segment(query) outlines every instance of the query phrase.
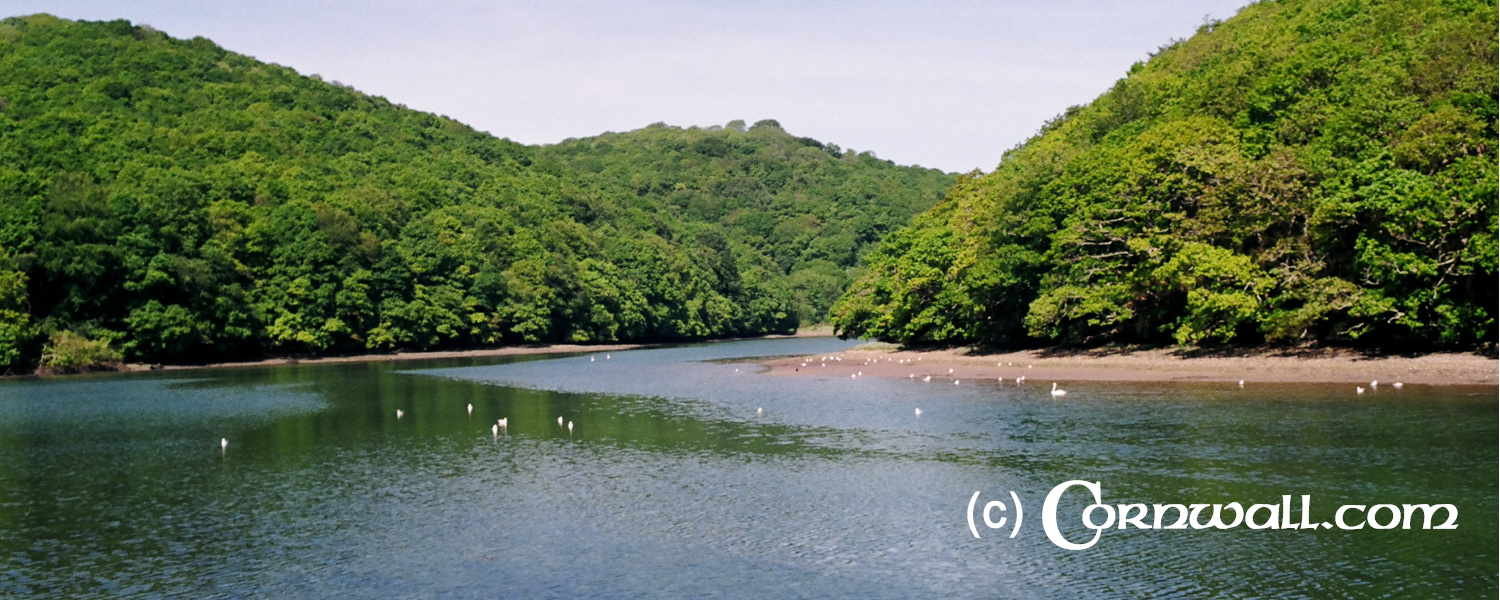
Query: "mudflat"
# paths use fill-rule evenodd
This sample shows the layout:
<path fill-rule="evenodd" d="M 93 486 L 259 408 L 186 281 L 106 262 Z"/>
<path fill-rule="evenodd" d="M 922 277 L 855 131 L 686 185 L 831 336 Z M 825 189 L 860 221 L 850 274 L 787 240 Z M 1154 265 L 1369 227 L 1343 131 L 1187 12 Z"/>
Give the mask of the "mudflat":
<path fill-rule="evenodd" d="M 1372 382 L 1435 385 L 1500 385 L 1500 360 L 1472 353 L 1439 353 L 1414 356 L 1373 356 L 1340 349 L 1305 351 L 1267 350 L 1243 350 L 1220 352 L 1197 352 L 1169 349 L 1061 351 L 1040 350 L 979 354 L 965 348 L 919 351 L 873 345 L 831 355 L 774 358 L 760 361 L 772 376 L 807 376 L 907 378 L 1013 380 L 1024 375 L 1030 381 L 1175 381 L 1290 383 L 1346 383 L 1368 385 Z"/>

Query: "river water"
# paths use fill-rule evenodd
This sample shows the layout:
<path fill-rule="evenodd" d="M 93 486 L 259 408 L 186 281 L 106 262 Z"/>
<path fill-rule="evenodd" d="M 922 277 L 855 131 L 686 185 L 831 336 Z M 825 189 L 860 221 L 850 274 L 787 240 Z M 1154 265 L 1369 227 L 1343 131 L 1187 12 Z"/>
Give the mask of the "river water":
<path fill-rule="evenodd" d="M 1357 399 L 1347 385 L 1276 385 L 1068 383 L 1065 399 L 1049 397 L 1050 382 L 998 383 L 767 376 L 746 357 L 836 353 L 854 342 L 807 338 L 722 343 L 589 355 L 287 366 L 0 382 L 0 597 L 386 598 L 555 597 L 903 598 L 914 597 L 1079 598 L 1304 598 L 1495 597 L 1497 581 L 1497 398 L 1493 388 L 1384 386 Z M 1105 503 L 1280 503 L 1282 495 L 1310 495 L 1313 522 L 1329 521 L 1340 504 L 1454 504 L 1459 511 L 1457 530 L 1107 529 L 1089 550 L 1064 551 L 1042 532 L 1043 497 L 1070 479 L 1100 482 Z M 1009 507 L 990 516 L 1016 517 L 1010 491 L 1021 500 L 1022 528 L 969 528 L 968 505 L 974 492 Z M 1072 487 L 1058 511 L 1062 534 L 1077 543 L 1091 538 L 1079 520 L 1088 492 Z M 500 417 L 510 424 L 499 436 L 490 429 Z"/>

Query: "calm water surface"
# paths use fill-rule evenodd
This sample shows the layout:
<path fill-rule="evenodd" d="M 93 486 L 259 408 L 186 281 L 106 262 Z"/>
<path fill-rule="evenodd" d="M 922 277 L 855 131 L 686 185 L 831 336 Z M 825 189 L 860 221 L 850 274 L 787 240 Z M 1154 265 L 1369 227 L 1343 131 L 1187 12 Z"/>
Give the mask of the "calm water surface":
<path fill-rule="evenodd" d="M 739 358 L 838 351 L 853 344 L 833 339 L 783 339 L 563 357 L 296 366 L 0 383 L 0 597 L 361 597 L 1106 598 L 1160 597 L 1297 598 L 1494 597 L 1496 588 L 1497 399 L 1494 388 L 1385 387 L 1356 400 L 1348 386 L 1072 383 L 1063 401 L 1046 394 L 1051 382 L 1011 383 L 769 377 Z M 1461 510 L 1458 530 L 1110 530 L 1087 551 L 1061 551 L 1041 532 L 1041 500 L 1053 486 L 1073 478 L 1101 482 L 1109 503 L 1277 503 L 1283 494 L 1312 494 L 1315 520 L 1329 520 L 1339 504 L 1453 503 Z M 1028 512 L 1021 534 L 969 532 L 965 509 L 975 490 L 998 499 L 1014 490 Z M 1064 506 L 1064 531 L 1082 541 L 1078 501 Z M 489 427 L 505 416 L 509 434 L 494 437 Z"/>

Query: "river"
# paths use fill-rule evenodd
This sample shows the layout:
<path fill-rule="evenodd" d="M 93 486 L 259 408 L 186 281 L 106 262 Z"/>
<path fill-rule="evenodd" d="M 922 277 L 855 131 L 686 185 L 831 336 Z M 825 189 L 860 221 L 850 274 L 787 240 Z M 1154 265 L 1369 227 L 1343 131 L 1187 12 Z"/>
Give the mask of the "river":
<path fill-rule="evenodd" d="M 1067 383 L 1067 397 L 1051 398 L 1048 382 L 997 383 L 766 376 L 746 357 L 835 353 L 857 343 L 828 338 L 795 338 L 681 346 L 589 355 L 305 365 L 0 381 L 0 597 L 386 598 L 398 597 L 1061 598 L 1262 598 L 1495 597 L 1497 517 L 1497 397 L 1493 388 L 1406 386 L 1353 397 L 1345 385 L 1278 385 Z M 1450 503 L 1460 511 L 1456 530 L 1109 529 L 1087 550 L 1064 550 L 1042 531 L 1043 496 L 1070 479 L 1100 483 L 1105 503 L 1275 503 L 1309 494 L 1315 521 L 1329 521 L 1340 504 Z M 1016 517 L 1012 490 L 1024 509 L 1020 530 L 969 527 L 969 502 L 976 491 L 1009 507 L 989 515 Z M 1058 512 L 1063 536 L 1081 542 L 1094 535 L 1079 522 L 1088 492 L 1074 487 Z"/>

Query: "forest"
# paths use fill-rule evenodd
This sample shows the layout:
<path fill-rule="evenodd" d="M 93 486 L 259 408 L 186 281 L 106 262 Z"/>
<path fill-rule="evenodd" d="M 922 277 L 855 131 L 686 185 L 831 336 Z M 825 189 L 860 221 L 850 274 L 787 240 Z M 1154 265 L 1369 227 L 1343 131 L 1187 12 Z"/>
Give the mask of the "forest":
<path fill-rule="evenodd" d="M 1128 345 L 1337 345 L 1406 352 L 1495 349 L 1500 226 L 1497 222 L 1497 10 L 1493 1 L 1284 0 L 1258 2 L 1158 49 L 1092 102 L 1067 109 L 1001 158 L 995 170 L 958 176 L 890 161 L 786 132 L 776 120 L 686 128 L 657 123 L 638 130 L 529 147 L 311 75 L 230 52 L 203 38 L 183 40 L 129 21 L 87 22 L 37 15 L 0 20 L 0 373 L 79 370 L 117 362 L 172 363 L 559 342 L 678 341 L 793 332 L 803 324 L 831 322 L 840 335 L 907 344 L 1006 347 Z"/>
<path fill-rule="evenodd" d="M 860 271 L 863 256 L 883 237 L 938 201 L 956 178 L 936 170 L 908 167 L 785 132 L 775 120 L 686 129 L 663 125 L 541 147 L 525 146 L 322 79 L 227 51 L 204 38 L 182 40 L 128 21 L 85 22 L 35 15 L 0 20 L 0 372 L 77 369 L 117 361 L 190 363 L 251 358 L 557 342 L 666 341 L 791 333 L 802 323 L 825 321 L 831 304 Z"/>
<path fill-rule="evenodd" d="M 1339 345 L 1401 352 L 1495 348 L 1497 297 L 1497 15 L 1494 1 L 1285 0 L 1253 3 L 1223 22 L 1207 22 L 1191 38 L 1166 44 L 1093 102 L 1068 109 L 1004 156 L 993 173 L 965 175 L 938 205 L 886 238 L 867 260 L 866 270 L 832 309 L 839 333 L 911 344 L 980 344 L 994 347 L 1115 344 L 1182 345 Z"/>

